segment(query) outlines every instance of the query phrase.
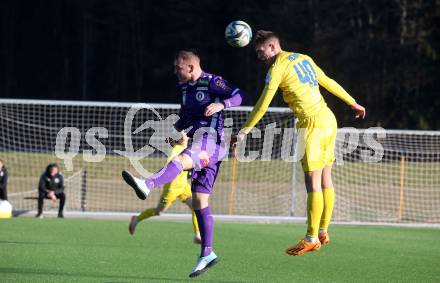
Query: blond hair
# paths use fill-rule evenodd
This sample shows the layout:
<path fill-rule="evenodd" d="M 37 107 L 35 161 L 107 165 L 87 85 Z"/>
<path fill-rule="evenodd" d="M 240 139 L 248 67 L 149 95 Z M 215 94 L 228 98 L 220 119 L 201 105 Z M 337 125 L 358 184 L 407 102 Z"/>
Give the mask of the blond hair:
<path fill-rule="evenodd" d="M 200 62 L 200 58 L 196 51 L 192 50 L 180 50 L 176 55 L 175 59 L 181 59 L 184 61 L 190 61 L 195 60 L 196 62 Z"/>

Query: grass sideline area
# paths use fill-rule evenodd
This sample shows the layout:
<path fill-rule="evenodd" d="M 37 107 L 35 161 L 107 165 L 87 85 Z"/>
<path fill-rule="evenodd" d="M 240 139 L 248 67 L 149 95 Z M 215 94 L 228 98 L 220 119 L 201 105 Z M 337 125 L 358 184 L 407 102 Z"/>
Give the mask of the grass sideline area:
<path fill-rule="evenodd" d="M 440 260 L 439 229 L 368 226 L 356 226 L 334 225 L 331 231 L 332 243 L 319 252 L 297 257 L 288 256 L 284 252 L 285 248 L 303 236 L 305 224 L 245 224 L 216 222 L 214 243 L 215 249 L 222 261 L 215 267 L 195 280 L 187 277 L 195 262 L 200 248 L 192 242 L 192 228 L 189 222 L 147 221 L 141 223 L 135 235 L 131 237 L 127 231 L 127 221 L 117 220 L 35 218 L 21 217 L 0 221 L 0 276 L 3 282 L 189 282 L 193 281 L 210 282 L 394 282 L 439 282 L 438 264 Z"/>

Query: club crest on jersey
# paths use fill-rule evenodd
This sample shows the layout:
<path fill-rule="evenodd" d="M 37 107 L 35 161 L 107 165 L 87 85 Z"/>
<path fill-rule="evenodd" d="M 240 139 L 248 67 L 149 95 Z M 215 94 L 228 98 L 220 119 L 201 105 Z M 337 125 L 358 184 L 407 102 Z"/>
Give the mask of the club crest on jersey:
<path fill-rule="evenodd" d="M 60 182 L 59 178 L 55 178 L 54 181 L 55 183 L 59 183 Z"/>
<path fill-rule="evenodd" d="M 199 90 L 196 94 L 196 100 L 199 102 L 204 101 L 202 100 L 206 97 L 205 96 L 204 92 L 200 91 Z"/>

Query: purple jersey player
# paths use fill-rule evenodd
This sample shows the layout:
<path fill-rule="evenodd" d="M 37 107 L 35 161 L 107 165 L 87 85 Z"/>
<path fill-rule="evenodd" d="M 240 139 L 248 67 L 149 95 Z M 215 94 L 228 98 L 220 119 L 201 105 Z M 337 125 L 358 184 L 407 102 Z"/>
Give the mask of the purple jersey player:
<path fill-rule="evenodd" d="M 174 62 L 175 73 L 178 78 L 178 93 L 183 98 L 179 115 L 180 119 L 174 126 L 182 135 L 180 143 L 187 146 L 185 150 L 155 174 L 144 180 L 135 177 L 127 171 L 122 172 L 123 178 L 135 191 L 139 198 L 145 199 L 151 190 L 157 187 L 170 182 L 184 170 L 193 170 L 192 179 L 193 208 L 197 217 L 202 241 L 200 257 L 189 276 L 194 277 L 199 275 L 219 261 L 212 248 L 213 229 L 214 221 L 210 210 L 208 200 L 218 173 L 222 158 L 227 154 L 226 145 L 222 143 L 223 131 L 223 120 L 222 113 L 223 109 L 240 105 L 242 101 L 243 92 L 218 76 L 203 72 L 200 66 L 200 59 L 197 54 L 192 51 L 183 50 L 178 53 Z M 188 148 L 188 138 L 192 138 L 192 144 Z"/>

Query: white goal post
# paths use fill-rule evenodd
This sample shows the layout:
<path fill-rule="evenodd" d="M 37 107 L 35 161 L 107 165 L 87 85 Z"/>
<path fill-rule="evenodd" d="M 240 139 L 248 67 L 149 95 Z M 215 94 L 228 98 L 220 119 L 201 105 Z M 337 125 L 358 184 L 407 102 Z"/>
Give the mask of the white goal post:
<path fill-rule="evenodd" d="M 129 159 L 117 153 L 126 150 L 127 133 L 124 129 L 127 115 L 134 103 L 89 102 L 0 99 L 0 155 L 9 171 L 10 182 L 8 188 L 11 203 L 16 210 L 35 210 L 37 202 L 31 198 L 37 193 L 38 179 L 48 163 L 58 162 L 66 180 L 66 209 L 73 211 L 91 211 L 136 212 L 156 205 L 162 189 L 158 189 L 145 201 L 138 200 L 120 178 L 120 172 L 124 169 L 134 170 Z M 336 162 L 333 175 L 336 191 L 336 201 L 333 220 L 346 222 L 429 223 L 440 223 L 440 132 L 373 129 L 362 130 L 351 128 L 339 129 L 336 147 Z M 294 161 L 296 133 L 294 128 L 295 120 L 288 108 L 270 108 L 258 127 L 261 131 L 248 140 L 246 146 L 238 150 L 238 162 L 233 149 L 222 165 L 211 200 L 211 205 L 216 214 L 243 216 L 305 217 L 305 192 L 301 164 Z M 130 139 L 134 149 L 138 150 L 147 145 L 154 132 L 150 128 L 134 134 L 134 130 L 148 120 L 159 120 L 178 113 L 179 105 L 163 104 L 149 104 L 132 115 Z M 252 108 L 247 106 L 225 111 L 225 129 L 235 133 L 243 124 Z M 58 133 L 63 129 L 69 129 L 68 139 L 64 140 L 66 147 L 64 152 L 67 157 L 72 145 L 77 145 L 77 151 L 73 151 L 71 167 L 55 154 Z M 154 149 L 148 156 L 140 160 L 141 164 L 152 173 L 165 163 L 165 155 Z M 167 211 L 174 213 L 189 213 L 185 206 L 176 203 Z M 57 209 L 53 205 L 47 209 Z"/>

